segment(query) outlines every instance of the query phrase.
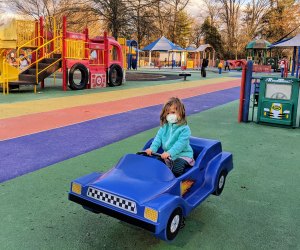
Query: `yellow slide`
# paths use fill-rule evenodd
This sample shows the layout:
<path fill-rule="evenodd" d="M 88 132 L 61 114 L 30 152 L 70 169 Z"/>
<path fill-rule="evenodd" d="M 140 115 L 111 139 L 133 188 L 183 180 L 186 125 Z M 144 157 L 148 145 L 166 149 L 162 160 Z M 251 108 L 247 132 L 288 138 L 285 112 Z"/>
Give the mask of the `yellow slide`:
<path fill-rule="evenodd" d="M 26 41 L 30 40 L 34 35 L 35 21 L 17 20 L 13 17 L 3 15 L 0 18 L 0 88 L 2 86 L 3 94 L 8 93 L 8 82 L 18 80 L 19 71 L 18 66 L 17 59 L 16 50 L 20 45 Z"/>

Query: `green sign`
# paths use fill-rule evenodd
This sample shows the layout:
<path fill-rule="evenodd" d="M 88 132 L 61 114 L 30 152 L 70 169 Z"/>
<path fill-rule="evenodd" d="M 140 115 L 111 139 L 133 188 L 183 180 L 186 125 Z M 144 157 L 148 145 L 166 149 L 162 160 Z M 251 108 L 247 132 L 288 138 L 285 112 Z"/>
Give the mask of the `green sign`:
<path fill-rule="evenodd" d="M 296 127 L 299 126 L 299 117 L 297 117 L 297 113 L 299 102 L 299 79 L 289 78 L 284 78 L 262 77 L 260 82 L 260 86 L 257 118 L 258 116 L 258 122 L 263 122 Z"/>

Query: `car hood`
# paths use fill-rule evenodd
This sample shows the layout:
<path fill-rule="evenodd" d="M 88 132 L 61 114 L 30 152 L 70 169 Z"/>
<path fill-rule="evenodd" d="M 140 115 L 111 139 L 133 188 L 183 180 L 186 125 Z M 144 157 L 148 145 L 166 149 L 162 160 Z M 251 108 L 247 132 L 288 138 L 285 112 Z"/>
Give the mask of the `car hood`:
<path fill-rule="evenodd" d="M 134 200 L 140 204 L 152 199 L 168 190 L 176 183 L 176 179 L 170 169 L 165 164 L 158 160 L 145 156 L 133 154 L 129 154 L 124 156 L 114 168 L 89 185 L 99 190 L 129 199 Z"/>

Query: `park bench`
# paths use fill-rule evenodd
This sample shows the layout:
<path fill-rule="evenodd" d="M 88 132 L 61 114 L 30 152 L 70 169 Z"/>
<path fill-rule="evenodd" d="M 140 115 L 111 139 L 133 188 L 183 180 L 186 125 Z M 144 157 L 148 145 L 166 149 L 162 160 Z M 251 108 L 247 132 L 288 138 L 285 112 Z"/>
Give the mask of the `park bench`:
<path fill-rule="evenodd" d="M 178 76 L 183 76 L 184 77 L 184 81 L 185 81 L 187 77 L 191 76 L 191 73 L 187 72 L 183 72 L 178 74 L 180 75 Z"/>

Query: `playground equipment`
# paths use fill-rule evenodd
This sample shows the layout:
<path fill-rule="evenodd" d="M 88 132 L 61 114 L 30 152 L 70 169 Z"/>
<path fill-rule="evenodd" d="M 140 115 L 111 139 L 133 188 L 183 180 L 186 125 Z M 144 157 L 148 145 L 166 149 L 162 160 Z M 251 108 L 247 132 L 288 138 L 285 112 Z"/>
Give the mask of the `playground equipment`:
<path fill-rule="evenodd" d="M 208 59 L 209 65 L 209 66 L 213 66 L 215 63 L 215 51 L 213 47 L 209 44 L 205 44 L 201 45 L 197 48 L 193 46 L 192 45 L 186 48 L 184 62 L 186 62 L 186 65 L 187 69 L 200 68 L 201 68 L 201 66 L 203 59 Z"/>
<path fill-rule="evenodd" d="M 16 19 L 8 17 L 4 19 L 1 19 L 0 32 L 0 86 L 2 86 L 3 92 L 4 94 L 7 88 L 8 90 L 8 82 L 18 79 L 19 70 L 16 66 L 19 64 L 18 58 L 16 54 L 17 52 L 16 48 L 21 46 L 24 43 L 30 40 L 32 40 L 35 35 L 36 22 L 32 21 L 16 20 Z M 26 53 L 26 50 L 30 50 L 33 46 L 32 47 L 32 43 L 29 43 L 23 48 L 22 53 Z"/>
<path fill-rule="evenodd" d="M 127 45 L 126 48 L 127 66 L 127 69 L 132 69 L 136 70 L 138 66 L 138 45 L 137 41 L 133 40 L 127 40 L 126 45 Z"/>
<path fill-rule="evenodd" d="M 118 164 L 109 171 L 105 173 L 95 172 L 78 178 L 72 181 L 69 194 L 69 200 L 81 205 L 85 209 L 94 213 L 102 213 L 150 231 L 157 237 L 163 240 L 172 241 L 177 235 L 179 231 L 184 225 L 183 220 L 211 194 L 219 196 L 223 191 L 227 176 L 233 168 L 232 153 L 222 151 L 222 146 L 220 141 L 202 138 L 190 137 L 190 144 L 193 149 L 195 162 L 194 166 L 187 170 L 181 176 L 175 177 L 173 173 L 169 167 L 161 161 L 153 157 L 148 157 L 144 151 L 133 154 L 127 154 L 119 160 Z M 158 149 L 159 154 L 152 152 L 153 156 L 161 158 L 162 148 Z M 151 138 L 145 145 L 143 150 L 149 148 L 153 140 Z"/>
<path fill-rule="evenodd" d="M 267 57 L 266 59 L 266 63 L 267 65 L 271 65 L 271 68 L 275 71 L 279 70 L 278 69 L 278 58 L 274 57 Z"/>
<path fill-rule="evenodd" d="M 243 60 L 244 61 L 240 61 L 240 62 L 242 69 L 241 87 L 240 96 L 239 110 L 238 117 L 238 122 L 247 122 L 248 120 L 249 111 L 250 99 L 251 87 L 252 79 L 253 63 L 250 59 L 248 62 Z"/>
<path fill-rule="evenodd" d="M 67 31 L 67 21 L 65 16 L 63 19 L 62 30 L 58 29 L 55 18 L 40 18 L 38 22 L 32 22 L 29 30 L 28 25 L 24 25 L 27 29 L 16 28 L 14 39 L 9 43 L 5 42 L 0 43 L 1 67 L 0 83 L 3 89 L 3 93 L 9 93 L 9 89 L 23 85 L 34 85 L 34 91 L 36 94 L 36 86 L 40 83 L 42 88 L 44 88 L 44 80 L 61 68 L 62 74 L 62 86 L 63 90 L 67 90 L 67 86 L 73 90 L 79 90 L 87 88 L 96 88 L 110 86 L 118 86 L 122 84 L 123 78 L 123 59 L 122 48 L 118 42 L 112 37 L 108 37 L 106 32 L 101 36 L 94 38 L 89 38 L 87 28 L 82 33 L 78 33 Z M 13 64 L 8 60 L 11 59 L 9 54 L 13 49 L 15 52 L 16 64 Z M 28 65 L 24 66 L 20 61 L 20 54 L 28 61 Z M 0 37 L 5 37 L 4 41 L 8 40 L 5 34 Z M 10 26 L 14 27 L 15 23 Z M 17 28 L 19 23 L 16 23 Z"/>
<path fill-rule="evenodd" d="M 271 43 L 263 39 L 257 39 L 259 40 L 254 40 L 250 42 L 246 45 L 247 55 L 247 59 L 250 60 L 251 60 L 258 64 L 266 64 L 267 52 Z"/>
<path fill-rule="evenodd" d="M 263 122 L 289 126 L 295 127 L 299 127 L 299 119 L 300 115 L 299 108 L 300 104 L 299 99 L 299 88 L 300 80 L 293 78 L 284 78 L 262 77 L 260 81 L 260 86 L 257 116 L 257 122 Z"/>
<path fill-rule="evenodd" d="M 239 60 L 227 60 L 229 64 L 230 69 L 241 70 L 243 65 L 245 65 L 247 61 L 245 59 L 241 59 Z"/>
<path fill-rule="evenodd" d="M 162 37 L 151 43 L 145 47 L 144 46 L 143 51 L 148 51 L 149 53 L 149 66 L 154 65 L 154 67 L 158 67 L 159 68 L 163 66 L 172 66 L 172 68 L 177 66 L 181 66 L 184 61 L 184 51 L 186 51 L 177 45 L 176 45 L 166 38 L 167 37 L 162 36 Z M 152 57 L 154 54 L 155 58 L 152 63 Z"/>
<path fill-rule="evenodd" d="M 296 70 L 296 77 L 300 78 L 300 71 L 299 73 L 300 65 L 300 34 L 299 34 L 294 37 L 289 38 L 285 38 L 277 42 L 273 43 L 270 47 L 270 49 L 273 48 L 281 47 L 282 48 L 293 48 L 293 55 L 289 64 L 292 65 L 291 70 L 291 76 L 294 76 Z M 298 51 L 298 57 L 297 54 L 297 49 Z"/>
<path fill-rule="evenodd" d="M 257 123 L 270 123 L 280 125 L 295 127 L 299 127 L 300 117 L 300 98 L 299 100 L 300 92 L 300 79 L 294 78 L 261 77 L 257 77 L 253 76 L 253 72 L 271 72 L 271 65 L 253 65 L 252 60 L 243 65 L 240 99 L 240 103 L 238 121 L 241 122 L 248 122 L 251 91 L 253 80 L 254 84 L 253 105 L 257 102 L 258 109 L 257 110 Z M 252 119 L 253 121 L 254 106 L 253 106 L 252 113 Z"/>

